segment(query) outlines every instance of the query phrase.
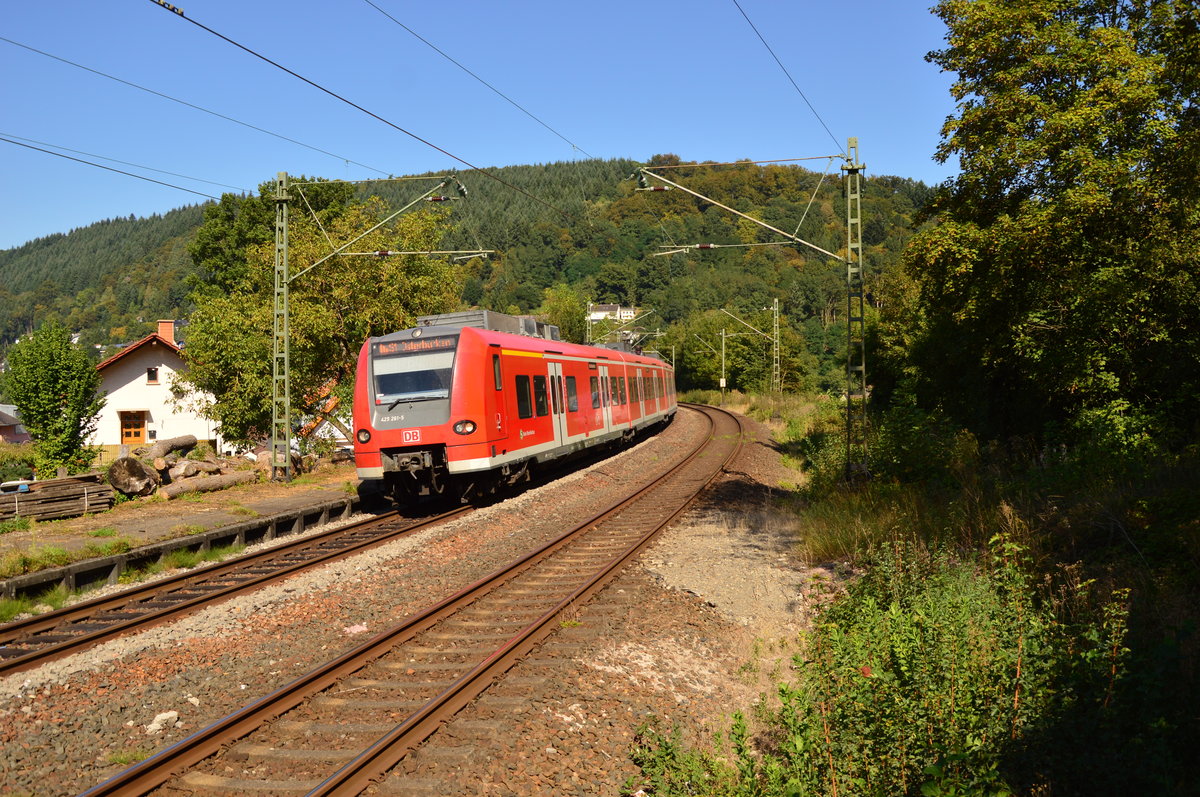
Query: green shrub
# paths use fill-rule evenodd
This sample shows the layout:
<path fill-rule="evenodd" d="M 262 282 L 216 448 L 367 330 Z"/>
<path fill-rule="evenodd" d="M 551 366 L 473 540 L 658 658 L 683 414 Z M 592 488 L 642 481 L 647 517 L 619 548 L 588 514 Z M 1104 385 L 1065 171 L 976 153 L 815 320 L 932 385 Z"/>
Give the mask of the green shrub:
<path fill-rule="evenodd" d="M 1139 687 L 1130 683 L 1126 641 L 1129 592 L 1117 592 L 1101 611 L 1067 622 L 1039 597 L 1021 548 L 997 536 L 989 559 L 962 560 L 902 542 L 874 550 L 864 575 L 824 612 L 803 653 L 794 658 L 795 678 L 779 686 L 781 705 L 755 754 L 745 742 L 744 724 L 736 720 L 730 735 L 737 786 L 722 785 L 729 772 L 715 757 L 680 748 L 677 738 L 641 735 L 634 756 L 658 794 L 727 793 L 760 795 L 843 794 L 1008 795 L 1020 790 L 1061 788 L 1070 793 L 1161 793 L 1163 785 L 1152 766 L 1138 767 L 1139 759 L 1155 763 L 1156 748 L 1134 743 L 1152 726 L 1130 726 L 1120 704 Z M 686 791 L 675 785 L 704 777 L 721 786 L 713 791 Z M 1076 607 L 1087 603 L 1083 593 L 1073 597 Z M 1086 594 L 1088 582 L 1074 587 Z"/>

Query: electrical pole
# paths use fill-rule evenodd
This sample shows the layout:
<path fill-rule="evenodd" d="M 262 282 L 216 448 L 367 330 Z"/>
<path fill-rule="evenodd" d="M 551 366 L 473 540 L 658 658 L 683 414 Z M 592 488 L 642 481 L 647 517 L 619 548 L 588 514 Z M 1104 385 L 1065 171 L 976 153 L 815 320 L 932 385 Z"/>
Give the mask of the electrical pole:
<path fill-rule="evenodd" d="M 379 251 L 371 252 L 345 252 L 348 247 L 385 225 L 423 200 L 446 201 L 452 198 L 434 194 L 452 181 L 456 183 L 460 197 L 466 197 L 466 188 L 453 175 L 443 178 L 420 178 L 425 179 L 442 179 L 439 184 L 408 204 L 387 216 L 360 234 L 294 274 L 290 272 L 288 256 L 288 227 L 291 184 L 287 172 L 278 172 L 274 199 L 276 205 L 273 328 L 271 455 L 272 479 L 282 476 L 289 482 L 292 476 L 291 459 L 289 298 L 289 284 L 333 257 L 356 255 L 379 257 L 406 254 L 459 254 L 470 251 L 480 254 L 489 253 L 493 250 L 471 250 L 406 252 Z M 303 198 L 302 182 L 294 186 Z"/>
<path fill-rule="evenodd" d="M 274 199 L 276 207 L 274 275 L 272 407 L 271 456 L 272 478 L 276 478 L 282 470 L 285 480 L 291 480 L 291 458 L 290 453 L 291 433 L 290 416 L 288 294 L 290 279 L 288 258 L 289 180 L 286 172 L 278 172 Z"/>
<path fill-rule="evenodd" d="M 772 338 L 773 348 L 772 390 L 782 394 L 781 352 L 780 329 L 780 307 L 778 298 L 774 298 L 773 303 L 773 334 Z"/>
<path fill-rule="evenodd" d="M 853 482 L 868 476 L 866 418 L 867 395 L 865 355 L 865 318 L 861 210 L 861 174 L 865 167 L 858 159 L 858 139 L 852 136 L 848 141 L 846 162 L 841 168 L 846 175 L 847 241 L 846 259 L 847 321 L 846 412 L 846 480 Z"/>

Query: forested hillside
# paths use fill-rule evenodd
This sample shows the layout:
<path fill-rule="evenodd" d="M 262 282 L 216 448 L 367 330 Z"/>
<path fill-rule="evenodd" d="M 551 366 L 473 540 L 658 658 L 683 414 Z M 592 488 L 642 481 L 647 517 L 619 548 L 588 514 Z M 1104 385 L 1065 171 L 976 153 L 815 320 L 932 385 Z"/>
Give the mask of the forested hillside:
<path fill-rule="evenodd" d="M 843 277 L 836 261 L 797 245 L 773 245 L 780 237 L 682 191 L 643 192 L 630 177 L 639 164 L 628 160 L 591 160 L 550 164 L 513 166 L 457 175 L 469 191 L 465 199 L 451 203 L 444 248 L 497 250 L 496 256 L 459 264 L 462 304 L 525 313 L 567 306 L 555 319 L 577 336 L 586 301 L 620 303 L 653 311 L 645 331 L 663 333 L 659 347 L 686 360 L 685 340 L 696 368 L 683 375 L 683 385 L 713 386 L 720 374 L 696 336 L 716 345 L 723 325 L 739 326 L 718 310 L 728 308 L 761 329 L 770 327 L 761 310 L 779 298 L 783 314 L 785 381 L 791 388 L 835 385 L 840 369 Z M 156 318 L 189 316 L 189 277 L 199 273 L 188 251 L 203 220 L 203 206 L 191 206 L 147 219 L 110 220 L 0 253 L 0 342 L 7 343 L 46 320 L 58 320 L 88 343 L 119 343 L 150 332 Z M 671 166 L 670 179 L 835 253 L 845 248 L 844 203 L 837 164 L 817 163 L 822 172 L 791 165 L 688 165 L 673 155 L 659 155 L 649 165 Z M 914 214 L 930 193 L 925 185 L 908 179 L 884 176 L 867 180 L 864 202 L 864 232 L 869 267 L 879 278 L 895 270 Z M 731 385 L 753 387 L 768 379 L 769 355 L 763 340 L 729 337 L 728 374 Z M 379 194 L 392 209 L 406 205 L 430 187 L 429 183 L 407 181 L 366 184 L 359 189 L 360 197 Z M 248 240 L 270 240 L 269 212 L 230 222 Z M 658 256 L 667 246 L 713 243 L 720 248 Z M 230 214 L 242 213 L 231 196 Z"/>
<path fill-rule="evenodd" d="M 83 343 L 115 343 L 148 334 L 157 318 L 177 317 L 183 312 L 187 290 L 185 280 L 194 268 L 185 247 L 202 220 L 202 206 L 189 206 L 147 218 L 125 218 L 106 220 L 66 233 L 40 238 L 16 248 L 0 251 L 0 345 L 6 345 L 48 320 L 57 320 L 80 335 Z"/>

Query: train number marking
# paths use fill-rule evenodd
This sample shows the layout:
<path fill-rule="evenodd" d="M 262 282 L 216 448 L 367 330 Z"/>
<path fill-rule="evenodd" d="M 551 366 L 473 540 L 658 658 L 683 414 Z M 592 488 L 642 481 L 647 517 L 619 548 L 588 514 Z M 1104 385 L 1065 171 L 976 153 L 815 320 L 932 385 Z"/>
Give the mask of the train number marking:
<path fill-rule="evenodd" d="M 421 433 L 420 429 L 407 429 L 401 431 L 401 438 L 403 443 L 419 443 L 421 438 Z"/>

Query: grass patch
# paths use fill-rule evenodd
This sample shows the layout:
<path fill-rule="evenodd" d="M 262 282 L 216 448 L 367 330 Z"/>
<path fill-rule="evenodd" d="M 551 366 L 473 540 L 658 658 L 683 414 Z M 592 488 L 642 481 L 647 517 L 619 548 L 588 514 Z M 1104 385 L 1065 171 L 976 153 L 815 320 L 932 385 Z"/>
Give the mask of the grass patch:
<path fill-rule="evenodd" d="M 129 766 L 140 762 L 151 756 L 151 751 L 140 748 L 134 748 L 113 752 L 106 758 L 109 764 L 121 766 Z"/>
<path fill-rule="evenodd" d="M 60 609 L 80 593 L 71 591 L 60 583 L 54 587 L 33 597 L 22 597 L 0 600 L 0 622 L 7 622 L 20 615 L 42 611 L 47 607 L 53 610 Z"/>
<path fill-rule="evenodd" d="M 118 535 L 118 530 L 114 527 L 108 526 L 88 532 L 88 536 L 99 538 L 112 537 Z"/>
<path fill-rule="evenodd" d="M 203 564 L 222 561 L 242 554 L 247 546 L 240 544 L 231 544 L 223 546 L 215 546 L 203 551 L 193 551 L 185 549 L 177 549 L 166 554 L 158 561 L 124 571 L 119 578 L 121 584 L 133 584 L 154 577 L 170 570 L 190 568 Z"/>
<path fill-rule="evenodd" d="M 171 533 L 178 536 L 190 536 L 202 533 L 207 530 L 205 526 L 194 524 L 178 524 L 170 528 Z"/>
<path fill-rule="evenodd" d="M 0 521 L 0 534 L 4 534 L 19 531 L 26 531 L 33 527 L 33 521 L 27 517 L 15 517 L 4 521 Z"/>
<path fill-rule="evenodd" d="M 262 514 L 254 509 L 243 505 L 237 502 L 232 502 L 234 503 L 228 508 L 231 513 L 248 517 L 258 517 Z"/>

